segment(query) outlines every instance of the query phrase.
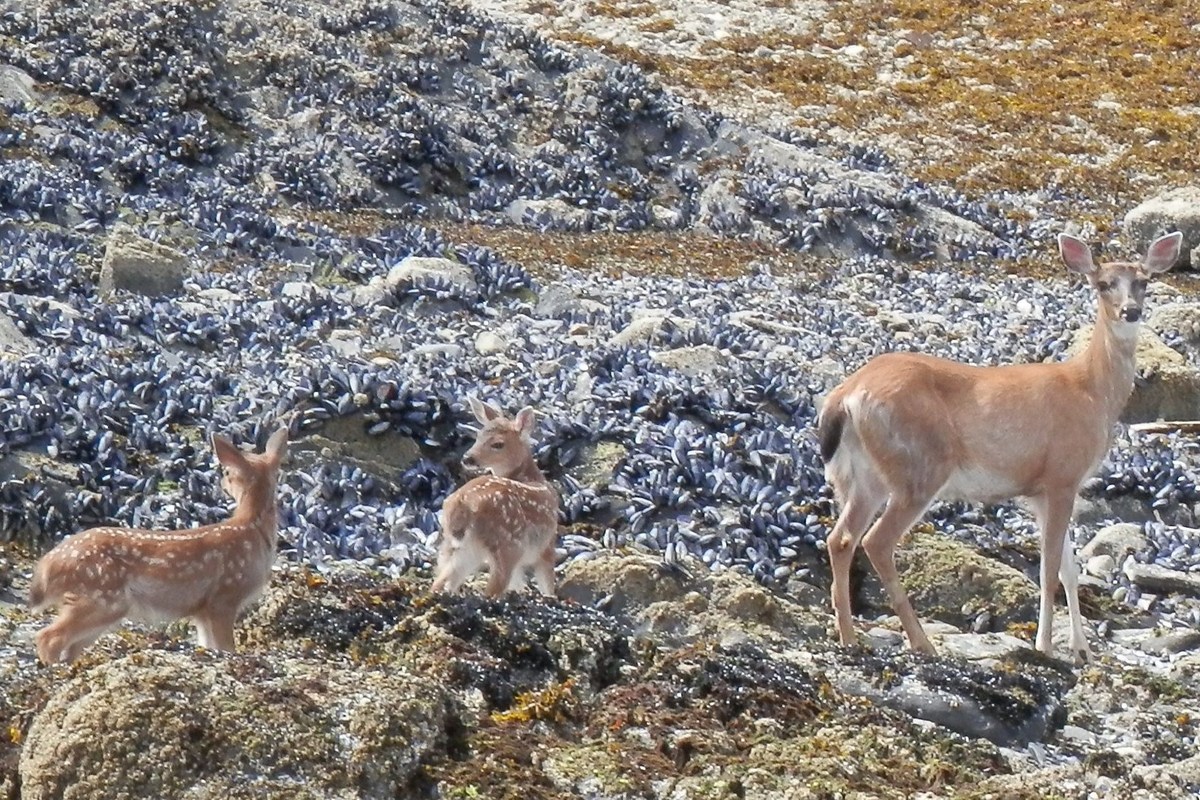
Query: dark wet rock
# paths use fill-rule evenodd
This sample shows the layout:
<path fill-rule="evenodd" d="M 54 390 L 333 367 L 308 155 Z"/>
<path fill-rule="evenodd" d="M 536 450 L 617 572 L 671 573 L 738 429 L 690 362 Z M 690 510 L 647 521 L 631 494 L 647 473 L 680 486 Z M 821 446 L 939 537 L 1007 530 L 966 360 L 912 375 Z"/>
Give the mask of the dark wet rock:
<path fill-rule="evenodd" d="M 854 663 L 863 671 L 857 674 L 847 671 L 831 676 L 831 681 L 841 690 L 905 712 L 971 737 L 984 738 L 1004 747 L 1044 740 L 1066 721 L 1066 711 L 1063 697 L 1069 685 L 1059 674 L 1047 669 L 1032 670 L 1027 663 L 1012 671 L 972 666 L 944 658 L 904 655 L 883 659 L 868 657 Z"/>
<path fill-rule="evenodd" d="M 500 600 L 485 599 L 474 592 L 434 599 L 425 587 L 407 581 L 384 587 L 364 578 L 339 580 L 336 593 L 310 593 L 304 579 L 295 579 L 270 591 L 254 618 L 263 635 L 305 642 L 328 653 L 419 663 L 454 686 L 480 691 L 490 710 L 508 710 L 521 693 L 542 689 L 552 683 L 574 678 L 580 688 L 598 690 L 620 679 L 622 667 L 632 660 L 626 623 L 585 607 L 525 594 L 510 594 Z"/>
<path fill-rule="evenodd" d="M 1189 253 L 1200 245 L 1200 187 L 1189 186 L 1171 189 L 1141 203 L 1126 214 L 1123 225 L 1130 246 L 1140 252 L 1151 241 L 1158 236 L 1173 231 L 1180 231 L 1184 234 L 1183 253 Z M 1184 255 L 1176 265 L 1176 269 L 1187 269 L 1189 258 Z M 1193 260 L 1190 265 L 1193 270 L 1199 267 Z"/>
<path fill-rule="evenodd" d="M 355 668 L 276 655 L 222 657 L 151 651 L 92 666 L 62 683 L 32 721 L 20 761 L 21 799 L 36 800 L 65 797 L 86 798 L 184 797 L 209 798 L 246 797 L 278 798 L 344 796 L 385 799 L 410 792 L 425 760 L 447 748 L 451 709 L 445 693 L 422 677 L 396 669 Z"/>

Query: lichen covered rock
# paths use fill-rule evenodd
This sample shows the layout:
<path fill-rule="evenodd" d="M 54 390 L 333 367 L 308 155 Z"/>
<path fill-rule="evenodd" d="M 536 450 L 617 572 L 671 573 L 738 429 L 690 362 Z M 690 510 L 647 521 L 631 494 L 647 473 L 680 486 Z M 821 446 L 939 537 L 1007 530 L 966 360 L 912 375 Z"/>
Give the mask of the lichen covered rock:
<path fill-rule="evenodd" d="M 284 657 L 238 656 L 230 658 L 149 651 L 101 664 L 76 675 L 57 690 L 34 720 L 19 764 L 23 800 L 58 798 L 119 800 L 123 798 L 332 797 L 390 798 L 405 791 L 427 757 L 447 747 L 448 698 L 430 682 L 397 670 L 365 669 Z"/>

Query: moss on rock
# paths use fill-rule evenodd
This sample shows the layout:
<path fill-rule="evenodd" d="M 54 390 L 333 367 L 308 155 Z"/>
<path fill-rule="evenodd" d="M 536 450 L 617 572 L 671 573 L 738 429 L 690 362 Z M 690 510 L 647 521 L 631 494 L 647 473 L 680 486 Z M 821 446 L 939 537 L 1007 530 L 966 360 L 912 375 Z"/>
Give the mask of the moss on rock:
<path fill-rule="evenodd" d="M 23 800 L 163 797 L 220 798 L 243 796 L 260 798 L 329 797 L 394 797 L 419 776 L 423 759 L 446 748 L 451 705 L 443 692 L 421 679 L 391 671 L 355 669 L 285 657 L 199 657 L 152 651 L 127 656 L 75 675 L 50 698 L 31 726 L 19 765 Z"/>
<path fill-rule="evenodd" d="M 986 556 L 974 548 L 945 536 L 916 530 L 897 550 L 897 561 L 902 583 L 919 616 L 938 619 L 962 627 L 970 622 L 970 617 L 963 612 L 964 605 L 977 612 L 987 609 L 998 625 L 1032 618 L 1036 611 L 1038 596 L 1038 587 L 1021 572 Z M 877 594 L 883 607 L 887 605 L 881 591 Z"/>

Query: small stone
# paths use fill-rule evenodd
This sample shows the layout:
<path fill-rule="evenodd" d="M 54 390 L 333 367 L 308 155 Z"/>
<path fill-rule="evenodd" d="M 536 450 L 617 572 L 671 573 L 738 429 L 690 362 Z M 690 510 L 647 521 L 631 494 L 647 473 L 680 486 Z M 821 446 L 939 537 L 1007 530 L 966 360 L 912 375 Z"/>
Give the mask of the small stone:
<path fill-rule="evenodd" d="M 1164 631 L 1156 629 L 1151 635 L 1145 637 L 1137 643 L 1139 648 L 1145 652 L 1158 655 L 1182 653 L 1200 648 L 1200 631 L 1189 629 L 1183 629 Z"/>
<path fill-rule="evenodd" d="M 35 81 L 29 74 L 14 66 L 5 64 L 0 66 L 0 100 L 18 103 L 29 106 L 33 104 L 39 99 L 35 90 Z"/>
<path fill-rule="evenodd" d="M 1086 561 L 1085 569 L 1088 574 L 1100 578 L 1108 579 L 1112 575 L 1116 568 L 1116 562 L 1112 555 L 1104 553 L 1102 554 L 1093 556 Z"/>
<path fill-rule="evenodd" d="M 651 357 L 655 362 L 676 370 L 690 377 L 697 377 L 726 371 L 728 367 L 728 357 L 715 347 L 710 345 L 700 345 L 661 352 L 652 353 Z"/>
<path fill-rule="evenodd" d="M 0 311 L 0 356 L 14 356 L 19 357 L 34 351 L 35 347 L 34 343 L 22 333 L 13 321 L 5 314 Z"/>
<path fill-rule="evenodd" d="M 640 309 L 635 311 L 631 323 L 613 337 L 612 342 L 615 346 L 628 346 L 650 342 L 667 321 L 684 330 L 691 330 L 698 324 L 693 320 L 681 318 L 670 315 L 666 311 L 655 309 Z"/>
<path fill-rule="evenodd" d="M 347 329 L 335 329 L 329 333 L 327 342 L 330 348 L 339 355 L 345 358 L 355 358 L 361 355 L 363 348 L 363 343 L 361 335 L 358 331 Z"/>
<path fill-rule="evenodd" d="M 459 262 L 444 258 L 409 256 L 389 271 L 386 281 L 393 289 L 407 282 L 435 278 L 447 281 L 463 294 L 476 294 L 477 286 L 473 273 L 469 267 Z"/>
<path fill-rule="evenodd" d="M 482 331 L 476 337 L 474 341 L 474 347 L 477 353 L 481 355 L 491 355 L 504 352 L 509 348 L 510 344 L 506 339 L 490 331 Z"/>

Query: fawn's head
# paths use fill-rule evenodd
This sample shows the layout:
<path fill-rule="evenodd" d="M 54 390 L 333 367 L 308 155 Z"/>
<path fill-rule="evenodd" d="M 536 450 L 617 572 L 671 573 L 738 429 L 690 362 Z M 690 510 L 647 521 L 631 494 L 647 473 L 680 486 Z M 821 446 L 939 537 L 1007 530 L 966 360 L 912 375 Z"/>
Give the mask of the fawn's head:
<path fill-rule="evenodd" d="M 472 412 L 482 426 L 477 435 L 475 443 L 461 459 L 465 467 L 486 469 L 498 477 L 511 477 L 527 464 L 531 456 L 531 437 L 535 424 L 534 409 L 529 406 L 522 409 L 513 420 L 508 419 L 498 408 L 472 397 L 469 401 Z"/>
<path fill-rule="evenodd" d="M 281 427 L 272 434 L 261 454 L 251 453 L 240 449 L 224 437 L 213 435 L 212 444 L 218 460 L 224 468 L 221 484 L 225 492 L 239 504 L 248 494 L 258 491 L 260 497 L 273 496 L 281 462 L 286 454 L 288 431 L 286 427 Z"/>
<path fill-rule="evenodd" d="M 1066 234 L 1060 234 L 1058 240 L 1061 257 L 1069 269 L 1088 278 L 1099 299 L 1102 311 L 1109 320 L 1126 323 L 1137 323 L 1141 318 L 1149 277 L 1172 268 L 1179 255 L 1182 241 L 1182 233 L 1176 232 L 1158 238 L 1151 243 L 1140 262 L 1107 262 L 1095 265 L 1089 246 L 1081 240 Z"/>

